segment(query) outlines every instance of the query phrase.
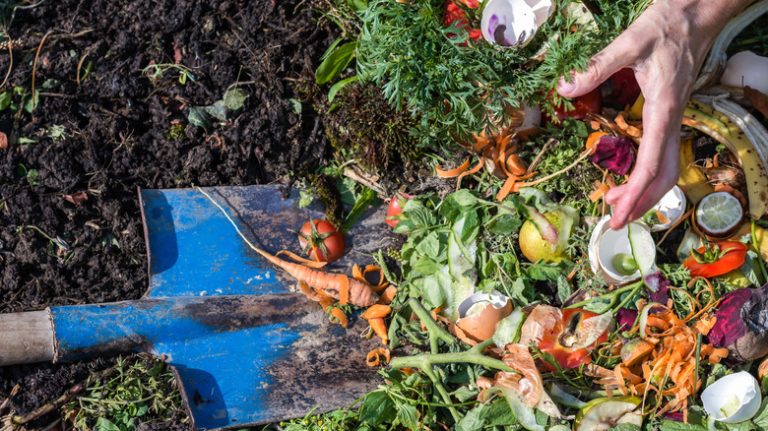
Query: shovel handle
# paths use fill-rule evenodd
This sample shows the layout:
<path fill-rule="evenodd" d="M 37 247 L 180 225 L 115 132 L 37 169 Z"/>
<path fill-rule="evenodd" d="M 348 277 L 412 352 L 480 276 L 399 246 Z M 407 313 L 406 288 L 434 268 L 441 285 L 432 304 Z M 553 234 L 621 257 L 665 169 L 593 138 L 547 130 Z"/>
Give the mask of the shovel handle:
<path fill-rule="evenodd" d="M 48 310 L 40 311 L 0 314 L 0 366 L 52 361 L 54 357 L 54 334 L 51 316 Z"/>

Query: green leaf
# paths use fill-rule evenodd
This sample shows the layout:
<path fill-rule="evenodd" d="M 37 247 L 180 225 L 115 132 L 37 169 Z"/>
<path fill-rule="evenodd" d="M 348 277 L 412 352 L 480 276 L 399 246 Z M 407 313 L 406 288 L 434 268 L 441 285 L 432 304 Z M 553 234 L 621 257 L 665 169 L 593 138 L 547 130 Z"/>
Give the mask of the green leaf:
<path fill-rule="evenodd" d="M 5 92 L 0 93 L 0 111 L 7 109 L 11 104 L 12 100 L 11 94 L 7 91 L 3 91 Z"/>
<path fill-rule="evenodd" d="M 356 41 L 346 43 L 339 45 L 340 40 L 337 39 L 328 49 L 323 56 L 323 60 L 316 71 L 315 75 L 317 83 L 321 85 L 329 82 L 337 77 L 350 63 L 354 57 L 357 46 Z"/>
<path fill-rule="evenodd" d="M 204 107 L 206 113 L 212 117 L 222 122 L 226 122 L 228 117 L 227 116 L 227 107 L 226 109 L 225 104 L 222 100 L 218 100 L 214 104 Z"/>
<path fill-rule="evenodd" d="M 373 190 L 367 187 L 362 187 L 363 189 L 358 195 L 353 205 L 353 206 L 347 214 L 342 226 L 342 232 L 345 232 L 352 227 L 365 212 L 377 199 L 376 194 Z"/>
<path fill-rule="evenodd" d="M 416 251 L 421 254 L 429 257 L 433 259 L 437 259 L 440 251 L 440 243 L 439 238 L 437 232 L 432 231 L 426 237 L 419 242 L 416 247 Z"/>
<path fill-rule="evenodd" d="M 631 424 L 625 423 L 623 424 L 619 424 L 609 429 L 611 430 L 608 431 L 640 431 L 641 427 L 634 424 Z"/>
<path fill-rule="evenodd" d="M 667 420 L 663 420 L 659 425 L 659 430 L 662 431 L 707 431 L 707 427 L 700 425 L 688 423 L 688 424 L 681 422 Z"/>
<path fill-rule="evenodd" d="M 361 11 L 367 8 L 368 4 L 368 0 L 347 0 L 348 4 L 356 11 Z"/>
<path fill-rule="evenodd" d="M 452 200 L 461 206 L 471 206 L 477 203 L 477 198 L 470 191 L 465 189 L 462 189 L 449 195 L 446 199 Z"/>
<path fill-rule="evenodd" d="M 382 390 L 378 390 L 369 393 L 366 395 L 359 412 L 360 420 L 374 426 L 384 423 L 391 422 L 396 417 L 396 411 L 394 403 L 387 393 Z"/>
<path fill-rule="evenodd" d="M 570 297 L 572 293 L 572 289 L 570 284 L 566 277 L 562 274 L 560 274 L 557 279 L 557 294 L 560 304 L 564 304 L 566 300 Z"/>
<path fill-rule="evenodd" d="M 295 98 L 291 98 L 290 97 L 289 102 L 291 105 L 293 112 L 297 114 L 298 115 L 300 115 L 303 109 L 302 106 L 302 102 L 299 100 Z"/>
<path fill-rule="evenodd" d="M 108 419 L 104 417 L 99 417 L 95 424 L 95 431 L 121 431 L 120 428 Z"/>
<path fill-rule="evenodd" d="M 514 425 L 518 423 L 513 413 L 504 399 L 500 398 L 489 404 L 487 409 L 483 410 L 483 416 L 489 427 Z"/>
<path fill-rule="evenodd" d="M 485 421 L 483 416 L 483 412 L 486 408 L 486 404 L 479 404 L 469 411 L 456 425 L 456 431 L 473 431 L 478 430 L 483 428 L 485 424 Z"/>
<path fill-rule="evenodd" d="M 518 232 L 522 224 L 520 217 L 515 213 L 504 211 L 506 212 L 501 212 L 492 218 L 486 223 L 485 228 L 487 231 L 493 234 L 506 235 Z"/>
<path fill-rule="evenodd" d="M 409 429 L 415 430 L 419 428 L 419 414 L 417 409 L 413 406 L 409 404 L 401 403 L 397 403 L 398 418 L 403 426 Z"/>
<path fill-rule="evenodd" d="M 548 281 L 555 282 L 562 273 L 562 269 L 556 264 L 549 264 L 542 262 L 538 262 L 528 266 L 526 270 L 527 275 L 532 279 L 538 281 Z"/>
<path fill-rule="evenodd" d="M 34 94 L 32 96 L 26 95 L 22 98 L 22 102 L 23 108 L 26 112 L 31 113 L 36 109 L 39 104 L 39 91 L 35 90 Z"/>
<path fill-rule="evenodd" d="M 760 409 L 757 414 L 752 420 L 753 423 L 762 429 L 768 429 L 768 398 L 764 398 L 761 405 Z"/>
<path fill-rule="evenodd" d="M 348 85 L 357 82 L 359 79 L 357 75 L 355 75 L 341 80 L 332 85 L 328 93 L 328 102 L 332 103 L 339 91 L 346 87 Z"/>
<path fill-rule="evenodd" d="M 201 127 L 207 131 L 212 125 L 210 116 L 204 107 L 200 107 L 194 106 L 189 108 L 187 119 L 188 119 L 189 123 L 197 127 Z"/>
<path fill-rule="evenodd" d="M 230 87 L 225 93 L 223 97 L 223 104 L 227 110 L 231 111 L 235 111 L 239 110 L 243 107 L 248 95 L 246 92 L 239 87 Z"/>

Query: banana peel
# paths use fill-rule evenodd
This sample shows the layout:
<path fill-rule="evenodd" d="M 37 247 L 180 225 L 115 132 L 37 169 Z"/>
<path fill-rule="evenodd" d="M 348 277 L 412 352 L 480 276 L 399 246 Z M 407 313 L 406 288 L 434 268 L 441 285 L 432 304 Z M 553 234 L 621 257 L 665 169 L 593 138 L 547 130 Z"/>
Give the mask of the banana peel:
<path fill-rule="evenodd" d="M 727 116 L 716 111 L 713 107 L 702 102 L 691 100 L 684 112 L 683 124 L 701 131 L 723 144 L 738 157 L 745 175 L 749 205 L 749 212 L 752 218 L 759 219 L 768 211 L 768 172 L 759 152 L 738 125 Z"/>
<path fill-rule="evenodd" d="M 689 200 L 695 205 L 705 196 L 715 191 L 714 188 L 709 184 L 706 177 L 700 168 L 694 164 L 693 141 L 691 138 L 685 138 L 681 141 L 680 150 L 680 167 L 679 176 L 677 184 L 685 193 Z"/>

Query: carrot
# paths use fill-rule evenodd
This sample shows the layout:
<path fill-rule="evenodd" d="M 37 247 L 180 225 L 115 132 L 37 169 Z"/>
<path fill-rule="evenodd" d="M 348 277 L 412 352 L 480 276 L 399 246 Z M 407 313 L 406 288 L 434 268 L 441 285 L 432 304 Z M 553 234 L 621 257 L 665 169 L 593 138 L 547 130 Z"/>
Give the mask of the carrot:
<path fill-rule="evenodd" d="M 390 304 L 394 299 L 397 293 L 397 288 L 393 286 L 387 286 L 381 294 L 380 298 L 379 299 L 379 303 L 388 304 Z"/>
<path fill-rule="evenodd" d="M 456 188 L 457 192 L 460 188 L 461 182 L 464 177 L 469 175 L 473 175 L 481 170 L 485 163 L 485 158 L 480 157 L 478 162 L 475 166 L 468 170 L 459 174 L 457 177 Z"/>
<path fill-rule="evenodd" d="M 384 348 L 380 348 L 382 347 L 371 350 L 367 355 L 366 360 L 366 364 L 370 367 L 374 367 L 380 365 L 382 359 L 387 363 L 389 363 L 391 358 L 389 349 Z"/>
<path fill-rule="evenodd" d="M 388 333 L 387 329 L 386 324 L 383 318 L 374 318 L 367 320 L 370 326 L 376 335 L 381 339 L 383 344 L 388 344 Z"/>
<path fill-rule="evenodd" d="M 435 168 L 437 176 L 441 178 L 452 178 L 456 177 L 469 168 L 470 163 L 469 159 L 465 159 L 463 163 L 456 167 L 451 169 L 443 169 L 437 165 Z"/>
<path fill-rule="evenodd" d="M 596 185 L 596 189 L 590 193 L 589 198 L 591 202 L 595 202 L 602 198 L 610 189 L 610 187 L 607 183 L 598 182 Z"/>
<path fill-rule="evenodd" d="M 233 226 L 238 234 L 250 248 L 274 265 L 287 273 L 299 283 L 303 282 L 309 287 L 335 299 L 348 299 L 349 303 L 357 306 L 366 307 L 373 304 L 378 300 L 378 296 L 368 283 L 353 279 L 343 274 L 333 273 L 328 273 L 296 263 L 283 260 L 257 247 L 242 233 L 237 225 L 221 205 L 206 192 L 199 187 L 196 189 L 217 207 Z"/>
<path fill-rule="evenodd" d="M 274 255 L 277 256 L 285 255 L 296 262 L 300 263 L 308 267 L 315 269 L 319 269 L 324 267 L 329 262 L 324 262 L 311 260 L 307 259 L 287 250 L 281 250 Z"/>
<path fill-rule="evenodd" d="M 390 314 L 391 310 L 392 310 L 390 306 L 386 305 L 378 304 L 374 304 L 367 309 L 361 316 L 363 319 L 367 320 L 379 318 L 383 318 Z"/>
<path fill-rule="evenodd" d="M 330 309 L 330 314 L 337 319 L 338 319 L 339 323 L 342 327 L 347 328 L 348 324 L 348 320 L 347 316 L 340 308 L 334 307 Z"/>

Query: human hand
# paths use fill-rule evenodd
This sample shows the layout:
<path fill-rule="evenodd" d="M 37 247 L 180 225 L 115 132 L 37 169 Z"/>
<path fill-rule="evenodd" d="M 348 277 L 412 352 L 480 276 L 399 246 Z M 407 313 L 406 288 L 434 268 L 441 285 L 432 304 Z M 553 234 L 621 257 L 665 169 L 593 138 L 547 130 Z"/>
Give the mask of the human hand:
<path fill-rule="evenodd" d="M 613 212 L 610 223 L 613 229 L 619 229 L 630 221 L 640 218 L 676 183 L 679 175 L 679 154 L 681 119 L 697 74 L 714 39 L 730 19 L 752 0 L 661 0 L 655 2 L 623 33 L 607 47 L 592 58 L 585 72 L 574 72 L 572 82 L 562 78 L 558 86 L 559 95 L 571 98 L 583 95 L 593 90 L 617 71 L 626 67 L 632 68 L 645 99 L 643 111 L 643 134 L 634 168 L 627 182 L 610 190 L 606 196 L 606 202 L 612 206 Z"/>

